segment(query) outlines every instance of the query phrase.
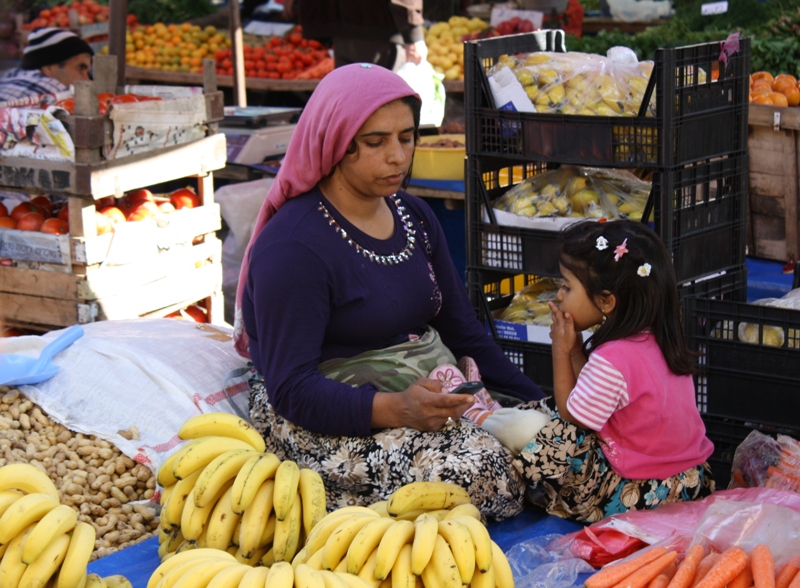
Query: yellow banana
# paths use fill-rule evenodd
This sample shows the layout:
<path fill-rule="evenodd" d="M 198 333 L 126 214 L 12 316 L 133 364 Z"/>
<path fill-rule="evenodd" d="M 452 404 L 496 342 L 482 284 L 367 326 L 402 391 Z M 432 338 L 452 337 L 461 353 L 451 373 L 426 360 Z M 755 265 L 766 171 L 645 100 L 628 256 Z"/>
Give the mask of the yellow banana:
<path fill-rule="evenodd" d="M 321 570 L 323 569 L 323 558 L 324 550 L 319 548 L 315 553 L 306 556 L 306 562 L 298 562 L 301 563 L 305 563 L 316 569 Z"/>
<path fill-rule="evenodd" d="M 81 577 L 76 585 L 74 585 L 74 588 L 85 588 L 88 578 L 88 574 L 84 573 L 82 577 Z M 49 585 L 50 588 L 52 588 L 53 584 L 51 580 L 51 582 Z"/>
<path fill-rule="evenodd" d="M 269 572 L 265 584 L 271 588 L 292 588 L 294 583 L 294 570 L 292 565 L 284 561 L 282 562 L 277 562 L 269 568 Z"/>
<path fill-rule="evenodd" d="M 365 563 L 370 554 L 378 547 L 387 530 L 396 523 L 391 518 L 378 517 L 360 529 L 353 539 L 347 551 L 347 572 L 353 574 L 357 575 Z"/>
<path fill-rule="evenodd" d="M 273 453 L 262 453 L 250 457 L 241 468 L 237 474 L 233 485 L 232 504 L 234 512 L 241 514 L 246 510 L 255 497 L 258 491 L 266 480 L 274 479 L 276 470 L 282 461 Z"/>
<path fill-rule="evenodd" d="M 8 543 L 24 529 L 30 525 L 40 520 L 49 512 L 59 506 L 59 501 L 46 494 L 40 493 L 32 493 L 24 496 L 13 503 L 3 514 L 0 518 L 0 544 Z"/>
<path fill-rule="evenodd" d="M 154 588 L 164 576 L 180 564 L 197 559 L 210 559 L 214 558 L 221 559 L 226 559 L 232 562 L 236 562 L 235 558 L 231 555 L 225 552 L 219 550 L 204 548 L 206 549 L 197 549 L 184 552 L 175 555 L 160 564 L 153 573 L 148 581 L 146 588 Z"/>
<path fill-rule="evenodd" d="M 177 549 L 185 540 L 179 528 L 173 531 L 169 532 L 168 537 L 159 547 L 159 556 L 162 562 L 167 554 L 174 553 Z"/>
<path fill-rule="evenodd" d="M 107 585 L 103 579 L 97 574 L 88 574 L 86 579 L 85 588 L 107 588 Z"/>
<path fill-rule="evenodd" d="M 452 508 L 442 520 L 446 520 L 453 519 L 460 516 L 468 516 L 474 518 L 479 521 L 482 521 L 482 516 L 480 511 L 476 506 L 471 503 L 466 503 L 464 504 L 458 505 Z"/>
<path fill-rule="evenodd" d="M 163 492 L 162 490 L 159 497 L 159 503 L 162 507 L 168 500 L 174 488 L 175 483 L 163 488 Z"/>
<path fill-rule="evenodd" d="M 471 535 L 468 529 L 457 521 L 450 520 L 439 522 L 438 529 L 439 535 L 445 540 L 449 547 L 458 569 L 462 584 L 469 585 L 476 565 L 475 560 L 475 549 Z"/>
<path fill-rule="evenodd" d="M 57 570 L 63 561 L 67 552 L 70 541 L 70 537 L 66 534 L 62 534 L 48 544 L 42 552 L 40 557 L 28 565 L 19 583 L 19 588 L 41 588 L 48 583 L 50 579 Z"/>
<path fill-rule="evenodd" d="M 177 480 L 173 473 L 174 465 L 178 459 L 182 458 L 191 447 L 197 444 L 199 440 L 191 440 L 177 448 L 168 456 L 159 468 L 157 474 L 157 484 L 166 489 L 175 484 Z"/>
<path fill-rule="evenodd" d="M 299 564 L 294 570 L 294 576 L 295 588 L 325 588 L 325 583 L 320 571 L 306 564 Z"/>
<path fill-rule="evenodd" d="M 78 584 L 82 576 L 86 575 L 89 561 L 94 550 L 96 535 L 96 530 L 91 524 L 84 522 L 78 522 L 73 530 L 69 545 L 57 579 L 56 588 L 72 588 Z"/>
<path fill-rule="evenodd" d="M 202 472 L 202 470 L 198 470 L 185 478 L 177 481 L 172 487 L 172 491 L 167 501 L 162 508 L 160 518 L 160 523 L 165 529 L 170 530 L 180 529 L 182 514 L 189 496 Z"/>
<path fill-rule="evenodd" d="M 179 457 L 175 461 L 173 467 L 173 474 L 178 479 L 183 479 L 198 470 L 202 470 L 217 457 L 229 451 L 236 449 L 252 450 L 252 446 L 245 442 L 233 438 L 214 436 L 200 438 Z"/>
<path fill-rule="evenodd" d="M 133 588 L 130 581 L 126 576 L 119 574 L 103 577 L 104 582 L 105 581 L 107 588 Z"/>
<path fill-rule="evenodd" d="M 181 517 L 181 531 L 186 539 L 192 541 L 198 540 L 207 524 L 208 519 L 211 515 L 217 500 L 212 501 L 209 505 L 203 508 L 196 507 L 193 497 L 194 488 L 190 493 L 185 502 Z M 222 495 L 231 487 L 233 481 L 229 481 L 221 490 Z"/>
<path fill-rule="evenodd" d="M 323 480 L 319 473 L 309 468 L 302 468 L 299 473 L 299 483 L 298 481 L 299 494 L 302 504 L 303 527 L 307 536 L 313 528 L 327 514 L 326 497 L 326 493 Z"/>
<path fill-rule="evenodd" d="M 0 491 L 0 517 L 13 503 L 24 495 L 23 493 L 16 490 L 10 489 Z"/>
<path fill-rule="evenodd" d="M 261 558 L 265 555 L 269 548 L 265 546 L 257 549 L 250 557 L 245 557 L 240 548 L 232 552 L 238 563 L 254 567 L 260 564 Z"/>
<path fill-rule="evenodd" d="M 266 581 L 269 571 L 269 569 L 265 567 L 254 567 L 245 574 L 239 584 L 239 588 L 264 588 L 266 585 Z"/>
<path fill-rule="evenodd" d="M 415 522 L 418 517 L 423 514 L 430 514 L 431 511 L 423 509 L 414 509 L 405 512 L 393 518 L 397 520 L 405 520 Z"/>
<path fill-rule="evenodd" d="M 239 517 L 231 539 L 231 545 L 239 546 L 239 538 L 241 534 L 242 518 L 244 517 L 240 516 Z"/>
<path fill-rule="evenodd" d="M 363 580 L 357 576 L 356 576 L 342 572 L 333 572 L 342 579 L 349 588 L 370 588 L 371 585 L 368 584 Z"/>
<path fill-rule="evenodd" d="M 457 505 L 471 502 L 470 496 L 465 489 L 455 484 L 444 482 L 413 482 L 400 487 L 392 493 L 388 500 L 387 510 L 391 516 L 397 516 L 409 510 L 422 509 L 426 510 L 449 509 Z"/>
<path fill-rule="evenodd" d="M 413 574 L 419 576 L 430 560 L 433 553 L 438 533 L 438 521 L 433 517 L 424 513 L 418 517 L 414 524 L 415 528 L 414 537 L 412 543 L 412 561 L 411 570 Z"/>
<path fill-rule="evenodd" d="M 263 453 L 265 449 L 265 443 L 262 435 L 247 421 L 233 414 L 222 412 L 214 412 L 195 416 L 184 422 L 177 434 L 182 439 L 194 439 L 209 436 L 218 436 L 238 439 L 248 443 L 259 453 Z"/>
<path fill-rule="evenodd" d="M 249 557 L 261 544 L 262 533 L 270 519 L 273 500 L 274 480 L 270 479 L 263 482 L 254 498 L 248 506 L 241 518 L 241 527 L 238 540 L 238 544 L 243 554 Z"/>
<path fill-rule="evenodd" d="M 345 555 L 356 534 L 365 526 L 371 522 L 375 518 L 380 518 L 375 515 L 375 517 L 355 517 L 347 519 L 338 526 L 330 535 L 323 548 L 323 569 L 332 570 L 338 565 L 340 561 Z"/>
<path fill-rule="evenodd" d="M 341 578 L 341 576 L 332 571 L 327 570 L 323 570 L 319 572 L 322 577 L 324 581 L 325 588 L 348 588 L 348 584 L 344 582 Z"/>
<path fill-rule="evenodd" d="M 0 491 L 4 490 L 13 489 L 19 490 L 26 494 L 33 494 L 37 493 L 46 495 L 59 502 L 59 494 L 57 488 L 48 475 L 34 466 L 26 463 L 17 463 L 15 464 L 10 464 L 0 467 Z"/>
<path fill-rule="evenodd" d="M 275 529 L 273 541 L 273 554 L 276 562 L 283 561 L 291 561 L 299 548 L 300 536 L 302 529 L 302 508 L 300 496 L 297 496 L 291 505 L 290 511 L 286 517 L 281 521 L 276 515 Z"/>
<path fill-rule="evenodd" d="M 503 551 L 494 541 L 491 541 L 493 555 L 492 562 L 492 567 L 494 571 L 495 579 L 495 584 L 497 588 L 514 588 L 514 583 L 513 572 Z"/>
<path fill-rule="evenodd" d="M 307 563 L 308 559 L 308 555 L 307 551 L 305 547 L 303 547 L 296 553 L 294 558 L 292 558 L 291 562 L 291 566 L 294 567 L 302 563 L 303 564 Z M 283 563 L 282 561 L 278 563 Z"/>
<path fill-rule="evenodd" d="M 479 521 L 469 516 L 463 516 L 450 519 L 461 524 L 467 528 L 471 536 L 475 551 L 475 562 L 479 570 L 486 573 L 492 565 L 493 556 L 492 543 L 489 533 L 485 525 Z"/>
<path fill-rule="evenodd" d="M 282 521 L 289 513 L 292 503 L 297 496 L 297 492 L 299 483 L 299 467 L 293 460 L 285 460 L 281 462 L 275 474 L 275 485 L 273 503 L 273 508 L 278 521 Z"/>
<path fill-rule="evenodd" d="M 33 528 L 32 524 L 21 533 L 17 535 L 11 540 L 3 557 L 0 561 L 0 586 L 17 587 L 28 566 L 22 562 L 21 556 L 23 546 Z"/>
<path fill-rule="evenodd" d="M 491 566 L 487 572 L 482 572 L 476 567 L 473 574 L 471 584 L 471 588 L 496 588 L 494 571 Z"/>
<path fill-rule="evenodd" d="M 30 565 L 39 557 L 48 545 L 58 537 L 67 533 L 73 529 L 77 522 L 77 513 L 72 507 L 65 505 L 60 505 L 48 513 L 36 524 L 24 546 L 22 554 L 22 561 Z"/>
<path fill-rule="evenodd" d="M 392 588 L 415 588 L 417 577 L 411 570 L 412 552 L 412 545 L 406 542 L 401 548 L 393 564 L 390 575 Z"/>
<path fill-rule="evenodd" d="M 191 561 L 184 561 L 177 565 L 166 573 L 159 581 L 157 585 L 158 588 L 173 588 L 184 576 L 188 571 L 190 569 L 199 564 L 205 564 L 222 560 L 209 558 L 207 559 L 199 559 Z M 178 551 L 177 555 L 192 552 L 190 551 L 182 552 Z"/>
<path fill-rule="evenodd" d="M 277 522 L 276 518 L 273 513 L 269 518 L 266 524 L 263 529 L 259 543 L 260 547 L 261 546 L 271 545 L 274 541 L 275 530 Z"/>
<path fill-rule="evenodd" d="M 261 561 L 261 565 L 268 567 L 273 565 L 276 563 L 275 561 L 272 547 L 270 547 L 266 553 L 262 556 Z"/>
<path fill-rule="evenodd" d="M 230 486 L 227 491 L 223 493 L 219 500 L 217 501 L 213 511 L 207 522 L 206 531 L 206 546 L 211 548 L 222 549 L 226 549 L 231 545 L 234 531 L 241 516 L 232 511 L 230 498 L 231 492 Z"/>
<path fill-rule="evenodd" d="M 379 588 L 381 581 L 376 578 L 374 573 L 377 556 L 377 548 L 369 556 L 359 572 L 357 576 L 374 588 Z"/>
<path fill-rule="evenodd" d="M 387 508 L 388 504 L 388 500 L 383 500 L 370 504 L 367 508 L 374 511 L 384 518 L 389 516 Z"/>
<path fill-rule="evenodd" d="M 395 562 L 403 546 L 408 544 L 409 546 L 414 536 L 414 525 L 411 521 L 399 520 L 394 522 L 392 526 L 387 529 L 380 541 L 378 547 L 375 574 L 377 580 L 383 580 L 387 578 L 391 572 Z"/>
<path fill-rule="evenodd" d="M 236 449 L 226 452 L 213 459 L 203 470 L 196 482 L 194 495 L 195 505 L 201 508 L 208 505 L 218 493 L 219 489 L 229 481 L 235 480 L 237 474 L 245 463 L 255 452 L 251 449 Z"/>
<path fill-rule="evenodd" d="M 347 507 L 331 512 L 318 522 L 308 535 L 306 542 L 307 552 L 311 555 L 322 548 L 331 534 L 344 520 L 358 516 L 363 516 L 378 517 L 378 514 L 365 507 Z"/>
<path fill-rule="evenodd" d="M 232 563 L 228 561 L 216 560 L 199 560 L 192 566 L 187 568 L 178 580 L 173 586 L 173 588 L 195 588 L 204 587 L 219 573 L 227 568 L 240 565 L 238 562 Z"/>

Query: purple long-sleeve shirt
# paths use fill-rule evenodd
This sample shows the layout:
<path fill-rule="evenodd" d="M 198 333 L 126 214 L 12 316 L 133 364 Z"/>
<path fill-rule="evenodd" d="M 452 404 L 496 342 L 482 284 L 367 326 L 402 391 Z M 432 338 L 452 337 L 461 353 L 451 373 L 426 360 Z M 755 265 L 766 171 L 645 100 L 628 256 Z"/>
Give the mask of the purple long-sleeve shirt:
<path fill-rule="evenodd" d="M 393 265 L 381 265 L 364 257 L 336 231 L 318 208 L 321 202 L 356 243 L 383 256 L 404 250 L 407 234 L 390 201 L 396 227 L 392 237 L 384 241 L 373 239 L 345 220 L 316 188 L 285 203 L 258 236 L 251 249 L 249 275 L 241 306 L 254 366 L 263 377 L 275 412 L 297 425 L 315 432 L 336 435 L 363 436 L 371 434 L 371 413 L 376 387 L 370 383 L 357 388 L 325 378 L 316 368 L 321 362 L 334 358 L 348 358 L 369 350 L 382 349 L 408 340 L 409 335 L 422 335 L 430 324 L 457 358 L 467 355 L 475 359 L 486 387 L 525 400 L 543 398 L 541 390 L 512 363 L 480 324 L 450 256 L 442 229 L 432 210 L 422 200 L 403 192 L 398 193 L 416 231 L 416 245 L 409 260 Z M 424 233 L 431 250 L 427 254 Z"/>

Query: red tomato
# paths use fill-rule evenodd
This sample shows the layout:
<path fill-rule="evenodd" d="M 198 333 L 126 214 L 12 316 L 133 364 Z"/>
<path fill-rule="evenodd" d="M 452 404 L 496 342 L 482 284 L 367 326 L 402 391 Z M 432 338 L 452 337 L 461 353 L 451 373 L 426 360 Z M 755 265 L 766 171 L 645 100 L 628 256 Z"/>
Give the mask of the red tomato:
<path fill-rule="evenodd" d="M 42 214 L 35 212 L 29 212 L 21 217 L 17 222 L 17 230 L 35 231 L 39 231 L 45 220 Z"/>
<path fill-rule="evenodd" d="M 0 217 L 0 229 L 16 229 L 16 222 L 10 215 L 5 217 Z"/>
<path fill-rule="evenodd" d="M 99 213 L 104 216 L 110 220 L 112 224 L 126 222 L 126 215 L 117 207 L 112 206 L 102 209 Z"/>
<path fill-rule="evenodd" d="M 154 201 L 154 197 L 152 193 L 149 189 L 144 188 L 129 192 L 126 197 L 129 204 L 132 206 L 138 203 L 146 201 Z"/>
<path fill-rule="evenodd" d="M 116 96 L 110 100 L 110 104 L 114 104 L 131 103 L 138 102 L 137 96 L 132 94 L 122 94 Z"/>
<path fill-rule="evenodd" d="M 69 221 L 69 207 L 65 204 L 59 211 L 56 217 L 57 218 L 64 221 L 68 223 Z"/>
<path fill-rule="evenodd" d="M 14 219 L 17 223 L 25 215 L 29 213 L 34 212 L 39 214 L 43 216 L 42 214 L 44 211 L 39 207 L 29 202 L 22 202 L 13 208 L 9 216 Z"/>
<path fill-rule="evenodd" d="M 48 217 L 52 215 L 53 205 L 52 201 L 44 195 L 40 195 L 33 198 L 30 202 L 35 205 L 39 207 L 48 213 Z"/>
<path fill-rule="evenodd" d="M 7 217 L 8 215 L 8 211 L 6 206 L 1 202 L 0 203 L 0 217 Z"/>
<path fill-rule="evenodd" d="M 195 192 L 187 188 L 183 188 L 175 191 L 170 194 L 170 201 L 177 211 L 185 207 L 188 208 L 199 207 L 199 198 Z"/>
<path fill-rule="evenodd" d="M 106 208 L 115 206 L 116 200 L 114 196 L 109 196 L 98 199 L 95 203 L 96 208 L 98 211 Z"/>
<path fill-rule="evenodd" d="M 297 45 L 298 44 L 302 41 L 302 34 L 298 32 L 291 32 L 287 37 L 288 41 L 293 44 Z"/>
<path fill-rule="evenodd" d="M 69 232 L 68 223 L 58 218 L 49 218 L 43 222 L 40 228 L 41 232 L 61 235 Z"/>
<path fill-rule="evenodd" d="M 74 98 L 66 98 L 55 103 L 55 107 L 56 106 L 63 108 L 70 114 L 74 114 Z"/>

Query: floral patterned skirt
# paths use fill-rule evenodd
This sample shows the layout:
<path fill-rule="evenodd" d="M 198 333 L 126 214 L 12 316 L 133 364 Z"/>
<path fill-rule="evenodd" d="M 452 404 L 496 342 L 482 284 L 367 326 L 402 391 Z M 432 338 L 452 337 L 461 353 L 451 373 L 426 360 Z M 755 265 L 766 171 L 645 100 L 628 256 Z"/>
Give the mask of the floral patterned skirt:
<path fill-rule="evenodd" d="M 513 455 L 489 433 L 464 419 L 433 433 L 407 428 L 386 429 L 368 437 L 347 437 L 317 434 L 297 426 L 276 414 L 270 403 L 262 376 L 256 375 L 250 379 L 250 413 L 252 422 L 265 438 L 268 451 L 273 452 L 281 458 L 294 460 L 302 467 L 308 467 L 320 473 L 326 485 L 328 510 L 351 505 L 368 505 L 387 498 L 397 488 L 413 481 L 445 481 L 457 484 L 468 490 L 475 505 L 489 518 L 500 520 L 513 516 L 522 510 L 525 488 L 520 475 L 512 463 Z"/>
<path fill-rule="evenodd" d="M 580 428 L 560 418 L 546 399 L 519 406 L 533 408 L 551 415 L 551 420 L 523 450 L 514 463 L 528 484 L 527 497 L 534 503 L 546 509 L 548 513 L 564 518 L 591 523 L 620 512 L 655 508 L 658 504 L 702 499 L 713 492 L 714 484 L 708 464 L 704 463 L 666 479 L 634 480 L 621 477 L 612 470 L 594 431 Z"/>

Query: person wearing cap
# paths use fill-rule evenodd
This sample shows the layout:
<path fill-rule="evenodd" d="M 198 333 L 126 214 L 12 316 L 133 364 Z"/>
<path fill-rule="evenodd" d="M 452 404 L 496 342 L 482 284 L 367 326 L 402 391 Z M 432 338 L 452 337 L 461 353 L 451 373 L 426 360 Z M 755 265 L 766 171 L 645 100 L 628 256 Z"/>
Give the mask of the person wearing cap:
<path fill-rule="evenodd" d="M 53 27 L 44 27 L 32 31 L 28 38 L 28 44 L 24 50 L 20 67 L 11 69 L 0 78 L 0 103 L 27 97 L 68 91 L 76 81 L 89 79 L 93 51 L 88 43 L 69 30 Z"/>

